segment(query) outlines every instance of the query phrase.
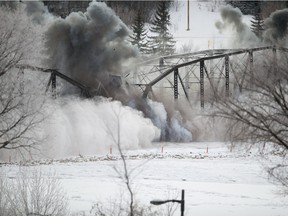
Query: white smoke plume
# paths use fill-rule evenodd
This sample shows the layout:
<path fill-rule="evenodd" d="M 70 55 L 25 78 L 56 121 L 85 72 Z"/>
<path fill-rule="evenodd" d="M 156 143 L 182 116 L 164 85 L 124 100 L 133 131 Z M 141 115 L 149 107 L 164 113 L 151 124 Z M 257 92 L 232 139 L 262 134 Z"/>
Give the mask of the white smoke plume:
<path fill-rule="evenodd" d="M 152 141 L 157 141 L 160 137 L 160 130 L 151 123 L 150 119 L 144 118 L 142 112 L 133 109 L 123 105 L 118 101 L 113 101 L 103 98 L 86 99 L 72 98 L 63 99 L 55 101 L 53 106 L 55 111 L 45 124 L 43 129 L 47 137 L 46 143 L 43 148 L 46 157 L 61 158 L 73 155 L 84 155 L 109 154 L 111 147 L 113 152 L 117 152 L 118 132 L 118 125 L 120 133 L 120 144 L 122 149 L 136 149 L 149 147 Z"/>
<path fill-rule="evenodd" d="M 92 99 L 82 99 L 72 96 L 55 100 L 52 99 L 47 102 L 47 108 L 45 111 L 48 117 L 33 131 L 41 141 L 41 145 L 37 145 L 35 149 L 31 148 L 28 155 L 24 151 L 20 156 L 18 150 L 6 150 L 1 149 L 0 154 L 0 161 L 18 161 L 24 159 L 30 159 L 30 155 L 35 159 L 49 158 L 58 159 L 73 156 L 105 155 L 110 154 L 112 149 L 112 154 L 118 154 L 118 142 L 123 150 L 134 149 L 142 149 L 147 147 L 151 147 L 151 142 L 160 140 L 160 129 L 153 125 L 150 119 L 142 117 L 144 113 L 123 105 L 118 101 L 112 101 L 109 99 L 101 97 L 96 97 Z M 121 133 L 118 140 L 118 131 Z"/>
<path fill-rule="evenodd" d="M 234 8 L 229 5 L 228 6 L 222 7 L 220 11 L 221 15 L 222 21 L 217 21 L 215 25 L 220 32 L 227 31 L 231 31 L 235 33 L 233 38 L 231 42 L 231 48 L 245 48 L 253 46 L 273 45 L 282 46 L 287 46 L 288 42 L 287 36 L 288 30 L 288 9 L 278 10 L 274 12 L 267 18 L 264 21 L 263 41 L 257 37 L 251 30 L 248 25 L 243 22 L 243 15 L 238 8 Z"/>
<path fill-rule="evenodd" d="M 231 31 L 235 33 L 233 38 L 231 42 L 231 48 L 245 48 L 253 46 L 257 46 L 260 45 L 260 40 L 250 29 L 243 21 L 243 15 L 239 9 L 238 8 L 234 8 L 230 5 L 229 5 L 222 7 L 220 10 L 222 20 L 221 21 L 217 21 L 215 24 L 217 28 L 220 32 L 227 31 Z"/>
<path fill-rule="evenodd" d="M 190 131 L 183 127 L 183 119 L 179 111 L 175 111 L 170 121 L 170 129 L 169 127 L 170 140 L 176 142 L 191 142 L 192 140 L 192 134 Z"/>
<path fill-rule="evenodd" d="M 163 140 L 167 140 L 175 142 L 191 142 L 192 140 L 192 133 L 183 126 L 183 119 L 179 111 L 174 111 L 172 117 L 168 119 L 168 116 L 164 106 L 162 103 L 157 102 L 150 100 L 148 100 L 148 104 L 150 112 L 149 111 L 149 116 L 154 124 L 155 125 L 160 129 L 161 129 L 161 139 Z"/>

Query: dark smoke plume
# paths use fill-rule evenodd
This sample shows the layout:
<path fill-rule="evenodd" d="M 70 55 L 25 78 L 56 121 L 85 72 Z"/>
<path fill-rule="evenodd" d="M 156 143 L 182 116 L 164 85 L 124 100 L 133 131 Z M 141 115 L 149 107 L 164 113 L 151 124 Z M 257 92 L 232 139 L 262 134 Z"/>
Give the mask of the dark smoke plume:
<path fill-rule="evenodd" d="M 127 27 L 105 3 L 99 2 L 91 2 L 85 13 L 79 12 L 74 12 L 64 19 L 60 18 L 55 19 L 50 25 L 46 35 L 46 49 L 48 56 L 48 61 L 49 67 L 57 69 L 63 73 L 85 85 L 95 89 L 99 87 L 100 83 L 105 90 L 110 90 L 110 80 L 109 75 L 122 75 L 124 65 L 133 57 L 137 55 L 136 49 L 127 41 L 127 37 L 130 33 Z"/>
<path fill-rule="evenodd" d="M 287 40 L 286 35 L 287 37 L 288 13 L 288 9 L 282 9 L 284 10 L 279 10 L 272 13 L 269 18 L 266 19 L 264 23 L 265 25 L 265 31 L 263 35 L 264 39 L 265 42 L 270 44 L 284 46 L 287 44 Z"/>
<path fill-rule="evenodd" d="M 151 118 L 154 124 L 162 129 L 162 136 L 164 140 L 185 141 L 191 141 L 192 137 L 191 133 L 182 127 L 180 115 L 173 115 L 170 119 L 167 115 L 165 108 L 160 108 L 158 103 L 150 103 L 143 99 L 140 95 L 134 94 L 134 90 L 132 86 L 125 88 L 126 86 L 113 82 L 123 76 L 123 73 L 127 73 L 127 69 L 130 65 L 132 61 L 138 54 L 138 50 L 128 41 L 129 29 L 111 9 L 105 3 L 97 2 L 91 2 L 85 13 L 79 12 L 73 12 L 64 19 L 54 17 L 48 24 L 48 29 L 45 34 L 45 43 L 47 58 L 47 67 L 56 69 L 75 80 L 89 87 L 90 93 L 96 90 L 95 95 L 107 96 L 122 101 L 123 104 L 132 105 L 132 107 L 143 112 L 145 117 Z M 158 125 L 154 121 L 158 116 L 162 116 Z M 73 94 L 70 88 L 63 93 Z M 39 15 L 43 14 L 43 8 L 38 7 L 40 10 Z"/>
<path fill-rule="evenodd" d="M 259 44 L 261 42 L 260 41 L 256 36 L 250 29 L 242 20 L 243 16 L 243 15 L 240 10 L 229 5 L 226 6 L 221 8 L 220 12 L 221 14 L 222 21 L 217 21 L 215 25 L 221 33 L 222 32 L 230 28 L 230 29 L 234 30 L 236 34 L 234 38 L 233 39 L 232 43 L 234 47 L 232 48 L 242 48 L 254 46 Z"/>

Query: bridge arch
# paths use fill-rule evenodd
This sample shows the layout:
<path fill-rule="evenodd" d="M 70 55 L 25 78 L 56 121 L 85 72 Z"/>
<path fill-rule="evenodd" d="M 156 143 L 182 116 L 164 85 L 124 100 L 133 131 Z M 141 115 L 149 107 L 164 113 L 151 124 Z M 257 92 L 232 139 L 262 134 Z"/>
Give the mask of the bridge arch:
<path fill-rule="evenodd" d="M 231 76 L 233 76 L 241 93 L 245 77 L 248 71 L 253 71 L 255 53 L 260 53 L 265 51 L 272 52 L 270 53 L 276 61 L 277 57 L 276 50 L 288 52 L 287 48 L 271 46 L 267 46 L 265 47 L 260 47 L 248 49 L 234 49 L 208 50 L 192 53 L 161 57 L 159 59 L 159 65 L 155 65 L 148 71 L 140 73 L 140 78 L 132 80 L 138 80 L 133 84 L 141 87 L 143 94 L 142 93 L 143 98 L 147 98 L 152 91 L 155 85 L 161 82 L 169 76 L 172 78 L 169 81 L 171 89 L 173 89 L 173 96 L 176 101 L 179 97 L 179 85 L 181 88 L 184 96 L 189 102 L 189 94 L 187 90 L 187 77 L 191 76 L 197 81 L 193 81 L 199 85 L 199 95 L 201 108 L 204 108 L 205 80 L 211 88 L 216 88 L 215 84 L 212 83 L 213 72 L 211 67 L 208 69 L 207 65 L 212 61 L 219 61 L 215 67 L 217 67 L 219 77 L 216 79 L 223 79 L 225 84 L 225 96 L 229 97 L 230 91 L 230 84 Z M 235 76 L 235 69 L 242 66 L 243 73 L 239 76 Z M 231 59 L 235 57 L 241 58 L 238 63 L 232 62 Z M 186 72 L 182 69 L 188 67 L 190 71 Z M 147 65 L 147 62 L 143 63 Z"/>

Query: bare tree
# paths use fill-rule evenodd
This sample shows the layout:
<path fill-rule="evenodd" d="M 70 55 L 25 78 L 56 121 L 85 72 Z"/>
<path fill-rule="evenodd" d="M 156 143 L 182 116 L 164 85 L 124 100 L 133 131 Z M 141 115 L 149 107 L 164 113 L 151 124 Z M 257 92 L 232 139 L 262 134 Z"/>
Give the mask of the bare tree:
<path fill-rule="evenodd" d="M 24 75 L 20 72 L 10 70 L 10 72 L 1 76 L 0 81 L 1 86 L 0 95 L 0 149 L 6 149 L 10 150 L 15 149 L 21 149 L 27 151 L 31 150 L 31 148 L 36 148 L 35 144 L 37 143 L 38 139 L 35 135 L 33 130 L 42 122 L 44 118 L 44 114 L 40 112 L 44 105 L 44 101 L 39 96 L 41 95 L 34 94 L 28 89 L 23 89 L 22 82 L 19 77 Z"/>
<path fill-rule="evenodd" d="M 121 144 L 121 115 L 124 115 L 121 111 L 121 106 L 117 108 L 112 108 L 113 114 L 115 119 L 116 127 L 116 133 L 111 130 L 111 128 L 107 127 L 107 130 L 111 137 L 119 152 L 123 165 L 123 169 L 122 171 L 118 169 L 115 167 L 114 169 L 123 180 L 129 193 L 130 200 L 129 205 L 129 216 L 134 216 L 134 195 L 132 190 L 131 181 L 131 173 L 128 169 L 126 160 L 124 155 L 123 152 Z"/>
<path fill-rule="evenodd" d="M 264 148 L 267 144 L 284 157 L 288 152 L 288 85 L 287 54 L 284 52 L 280 52 L 277 58 L 267 56 L 262 63 L 258 65 L 254 65 L 254 69 L 247 73 L 241 93 L 228 97 L 224 97 L 215 92 L 214 95 L 218 101 L 215 103 L 216 111 L 212 114 L 220 120 L 227 122 L 228 133 L 231 140 L 235 143 L 250 143 L 250 147 L 254 144 L 260 145 Z M 283 163 L 274 167 L 268 171 L 270 174 L 278 179 L 284 186 L 288 186 L 287 169 L 288 163 L 283 160 Z M 238 72 L 244 74 L 243 70 Z"/>
<path fill-rule="evenodd" d="M 67 199 L 66 195 L 61 186 L 58 180 L 56 178 L 54 173 L 49 176 L 44 176 L 41 170 L 37 169 L 32 169 L 28 168 L 26 169 L 20 169 L 18 176 L 14 179 L 8 179 L 4 175 L 0 175 L 0 210 L 1 216 L 37 216 L 66 216 L 68 212 L 67 203 Z"/>
<path fill-rule="evenodd" d="M 121 130 L 123 130 L 122 122 L 125 118 L 125 109 L 128 109 L 128 107 L 126 108 L 121 105 L 120 102 L 113 102 L 111 109 L 111 113 L 112 113 L 111 117 L 116 126 L 112 128 L 107 125 L 107 132 L 111 138 L 113 146 L 115 146 L 119 153 L 121 161 L 121 166 L 118 167 L 114 166 L 114 169 L 118 175 L 123 181 L 125 185 L 129 195 L 128 209 L 121 197 L 120 202 L 114 201 L 112 208 L 108 209 L 100 205 L 95 205 L 94 209 L 97 214 L 94 215 L 118 215 L 141 216 L 158 215 L 158 213 L 150 209 L 150 207 L 144 206 L 136 202 L 135 195 L 132 184 L 132 180 L 134 175 L 137 170 L 138 173 L 141 167 L 150 160 L 149 159 L 142 163 L 137 166 L 132 167 L 128 165 L 127 161 L 127 157 L 124 151 L 124 146 L 125 144 L 121 138 Z"/>
<path fill-rule="evenodd" d="M 43 107 L 43 101 L 39 94 L 33 88 L 30 77 L 30 83 L 27 83 L 23 71 L 16 68 L 17 64 L 27 62 L 33 57 L 34 50 L 37 50 L 36 43 L 37 34 L 30 20 L 25 13 L 23 8 L 19 6 L 14 10 L 9 10 L 9 8 L 4 7 L 0 7 L 0 83 L 1 87 L 0 92 L 0 149 L 21 149 L 29 152 L 37 141 L 36 137 L 33 136 L 33 131 L 43 119 L 39 112 Z"/>

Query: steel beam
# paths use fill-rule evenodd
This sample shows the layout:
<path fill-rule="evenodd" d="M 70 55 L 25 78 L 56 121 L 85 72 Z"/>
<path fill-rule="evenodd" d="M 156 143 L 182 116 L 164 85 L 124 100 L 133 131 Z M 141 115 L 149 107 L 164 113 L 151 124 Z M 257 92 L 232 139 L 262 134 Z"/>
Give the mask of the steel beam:
<path fill-rule="evenodd" d="M 227 54 L 225 57 L 225 93 L 226 97 L 229 97 L 229 57 Z"/>
<path fill-rule="evenodd" d="M 268 49 L 272 49 L 272 47 L 259 47 L 261 48 L 243 49 L 237 50 L 233 50 L 230 52 L 223 54 L 217 54 L 212 56 L 206 57 L 201 58 L 186 62 L 176 65 L 168 69 L 162 73 L 157 77 L 149 83 L 148 83 L 147 87 L 149 86 L 150 88 L 157 83 L 163 79 L 171 73 L 177 68 L 181 68 L 186 66 L 198 63 L 202 61 L 216 59 L 222 58 L 226 56 L 231 56 L 240 54 L 245 53 L 250 50 L 253 51 L 259 51 Z M 144 94 L 143 97 L 146 98 L 144 97 L 148 94 Z M 150 90 L 148 89 L 147 89 L 146 92 Z"/>
<path fill-rule="evenodd" d="M 188 94 L 185 87 L 182 79 L 179 73 L 178 72 L 178 77 L 182 86 L 182 88 L 184 92 L 185 96 L 189 103 L 189 99 Z"/>
<path fill-rule="evenodd" d="M 146 85 L 146 87 L 142 96 L 142 98 L 147 98 L 150 91 L 152 90 L 152 86 L 150 85 Z"/>
<path fill-rule="evenodd" d="M 51 81 L 52 93 L 52 97 L 56 98 L 56 74 L 55 73 L 51 73 Z"/>
<path fill-rule="evenodd" d="M 178 72 L 179 74 L 178 69 L 177 67 L 174 71 L 174 99 L 177 100 L 178 98 L 178 92 L 179 94 L 178 89 Z"/>
<path fill-rule="evenodd" d="M 55 74 L 55 81 L 57 76 L 71 84 L 77 87 L 81 90 L 83 90 L 89 92 L 90 88 L 89 88 L 86 86 L 61 73 L 57 70 L 53 69 L 44 69 L 44 68 L 27 65 L 17 65 L 17 68 L 28 69 L 36 71 L 39 71 L 47 73 L 51 73 L 50 79 L 48 84 L 47 87 L 51 86 L 50 85 L 50 82 L 52 82 L 52 77 L 54 80 L 54 76 Z M 52 76 L 53 73 L 54 75 Z M 93 90 L 92 88 L 91 90 Z M 55 82 L 56 84 L 56 81 Z"/>
<path fill-rule="evenodd" d="M 249 66 L 250 66 L 249 70 L 251 78 L 252 85 L 254 82 L 254 72 L 253 63 L 254 61 L 253 56 L 253 52 L 251 51 L 249 51 Z M 243 83 L 241 86 L 240 92 L 242 92 L 242 87 Z"/>
<path fill-rule="evenodd" d="M 204 106 L 204 60 L 201 60 L 200 63 L 200 101 L 201 107 L 203 110 Z"/>

